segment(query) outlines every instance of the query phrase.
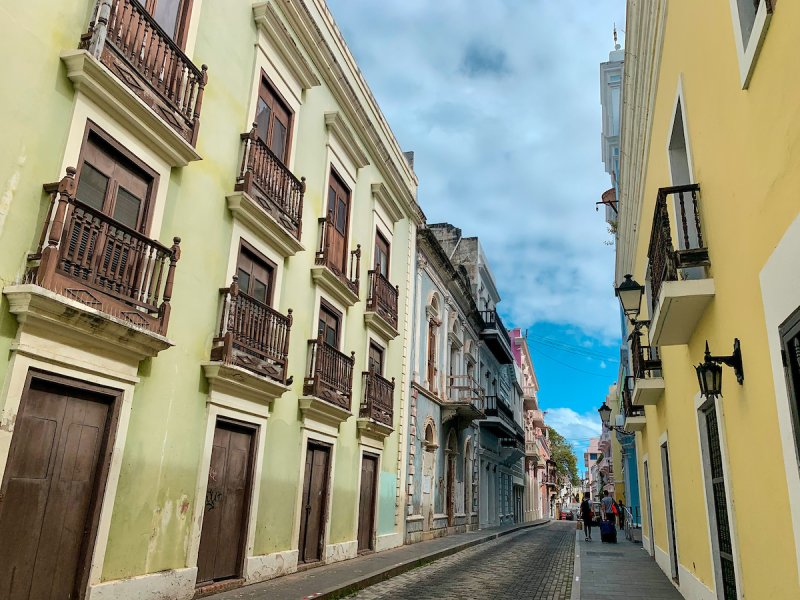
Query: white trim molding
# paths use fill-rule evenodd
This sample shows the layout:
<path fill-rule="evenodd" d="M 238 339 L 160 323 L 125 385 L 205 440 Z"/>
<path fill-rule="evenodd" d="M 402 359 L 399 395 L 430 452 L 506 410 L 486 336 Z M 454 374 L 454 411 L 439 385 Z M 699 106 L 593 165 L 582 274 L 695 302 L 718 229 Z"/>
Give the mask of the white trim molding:
<path fill-rule="evenodd" d="M 746 44 L 743 38 L 739 9 L 739 2 L 752 2 L 752 0 L 730 0 L 733 31 L 738 60 L 740 80 L 742 89 L 748 89 L 755 65 L 766 35 L 773 13 L 772 0 L 760 0 L 757 9 L 749 39 Z"/>

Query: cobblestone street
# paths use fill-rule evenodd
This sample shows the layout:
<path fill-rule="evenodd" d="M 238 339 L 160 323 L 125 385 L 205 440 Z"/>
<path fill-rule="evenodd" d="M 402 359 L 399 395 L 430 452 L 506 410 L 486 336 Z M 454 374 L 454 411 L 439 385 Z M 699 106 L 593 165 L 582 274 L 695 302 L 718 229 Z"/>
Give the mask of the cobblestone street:
<path fill-rule="evenodd" d="M 472 600 L 496 598 L 528 598 L 534 600 L 561 600 L 570 598 L 573 571 L 575 532 L 575 525 L 571 522 L 553 522 L 545 526 L 520 532 L 455 554 L 368 588 L 350 597 L 361 600 L 396 599 L 422 600 L 447 598 L 456 600 Z"/>

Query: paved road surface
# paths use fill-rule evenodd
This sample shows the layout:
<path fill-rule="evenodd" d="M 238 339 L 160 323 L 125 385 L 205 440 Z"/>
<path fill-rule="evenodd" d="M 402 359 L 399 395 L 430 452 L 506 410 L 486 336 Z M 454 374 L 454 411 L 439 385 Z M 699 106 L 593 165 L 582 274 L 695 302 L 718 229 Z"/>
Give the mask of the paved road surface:
<path fill-rule="evenodd" d="M 568 600 L 571 592 L 574 562 L 575 522 L 553 522 L 547 525 L 508 536 L 455 554 L 363 590 L 351 597 L 361 600 L 391 599 L 396 600 L 485 600 L 503 598 L 524 598 L 534 600 Z"/>

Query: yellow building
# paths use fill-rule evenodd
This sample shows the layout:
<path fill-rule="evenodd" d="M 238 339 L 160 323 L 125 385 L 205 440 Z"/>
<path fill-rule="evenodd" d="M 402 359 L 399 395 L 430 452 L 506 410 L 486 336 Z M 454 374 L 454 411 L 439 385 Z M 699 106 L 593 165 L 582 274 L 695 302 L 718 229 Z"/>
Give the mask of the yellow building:
<path fill-rule="evenodd" d="M 638 318 L 643 336 L 631 349 L 634 387 L 625 397 L 626 429 L 636 429 L 642 504 L 644 545 L 686 598 L 800 599 L 800 488 L 798 411 L 800 398 L 800 344 L 797 309 L 800 305 L 800 201 L 800 79 L 796 75 L 800 3 L 775 0 L 702 2 L 691 0 L 628 0 L 621 153 L 620 212 L 616 269 L 618 286 L 629 273 L 646 288 Z M 721 364 L 722 395 L 701 395 L 695 366 L 703 362 L 706 343 L 714 356 L 734 356 L 735 339 L 740 343 L 743 371 Z"/>

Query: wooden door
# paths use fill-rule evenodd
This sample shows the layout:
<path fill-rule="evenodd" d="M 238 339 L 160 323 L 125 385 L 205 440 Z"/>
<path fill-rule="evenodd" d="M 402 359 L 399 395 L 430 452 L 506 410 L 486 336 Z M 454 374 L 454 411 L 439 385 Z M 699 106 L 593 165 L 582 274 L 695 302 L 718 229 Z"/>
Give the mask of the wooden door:
<path fill-rule="evenodd" d="M 375 515 L 378 460 L 376 456 L 366 454 L 362 456 L 358 530 L 358 551 L 361 553 L 374 550 Z"/>
<path fill-rule="evenodd" d="M 169 36 L 174 41 L 184 50 L 191 6 L 191 0 L 145 0 L 141 2 L 159 25 Z"/>
<path fill-rule="evenodd" d="M 325 304 L 321 304 L 319 318 L 318 333 L 322 338 L 323 342 L 334 348 L 339 348 L 339 333 L 340 329 L 341 315 Z"/>
<path fill-rule="evenodd" d="M 301 500 L 301 518 L 298 560 L 303 563 L 313 563 L 321 560 L 324 545 L 325 527 L 327 512 L 328 485 L 330 462 L 330 447 L 310 442 L 307 449 L 303 489 Z"/>
<path fill-rule="evenodd" d="M 277 158 L 285 164 L 288 163 L 289 135 L 292 113 L 280 96 L 264 77 L 262 78 L 256 112 L 256 128 L 258 137 L 267 145 Z"/>
<path fill-rule="evenodd" d="M 327 265 L 341 274 L 346 274 L 347 244 L 347 236 L 349 217 L 350 191 L 333 171 L 330 177 L 328 205 L 327 209 L 329 222 L 328 232 L 328 252 Z"/>
<path fill-rule="evenodd" d="M 208 482 L 198 558 L 198 585 L 241 576 L 243 559 L 246 543 L 246 526 L 249 509 L 249 500 L 252 483 L 252 474 L 254 439 L 255 430 L 241 425 L 220 420 L 216 425 L 209 469 Z"/>
<path fill-rule="evenodd" d="M 242 243 L 237 261 L 237 271 L 238 283 L 241 291 L 250 297 L 268 306 L 272 306 L 275 266 Z"/>
<path fill-rule="evenodd" d="M 376 373 L 379 375 L 383 376 L 384 370 L 384 349 L 374 342 L 371 342 L 369 347 L 368 362 L 368 367 L 369 371 Z"/>
<path fill-rule="evenodd" d="M 110 436 L 113 399 L 88 390 L 81 390 L 49 381 L 32 379 L 22 399 L 0 495 L 0 598 L 7 600 L 29 600 L 79 598 L 85 584 L 105 471 Z"/>
<path fill-rule="evenodd" d="M 455 454 L 449 453 L 447 460 L 447 472 L 446 495 L 448 526 L 454 526 L 455 504 L 455 469 L 456 463 L 455 458 Z"/>
<path fill-rule="evenodd" d="M 384 277 L 388 279 L 389 275 L 389 268 L 390 246 L 389 242 L 379 233 L 377 233 L 375 243 L 375 271 Z"/>

